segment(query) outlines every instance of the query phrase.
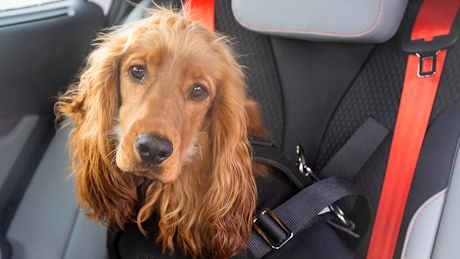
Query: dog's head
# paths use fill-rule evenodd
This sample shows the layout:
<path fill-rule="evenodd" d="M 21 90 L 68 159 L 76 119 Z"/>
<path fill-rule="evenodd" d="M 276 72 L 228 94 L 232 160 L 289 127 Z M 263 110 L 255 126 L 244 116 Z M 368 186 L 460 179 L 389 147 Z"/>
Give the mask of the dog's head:
<path fill-rule="evenodd" d="M 135 217 L 134 205 L 138 200 L 133 175 L 150 179 L 138 220 L 142 221 L 151 215 L 154 205 L 161 210 L 160 235 L 163 239 L 163 245 L 172 248 L 172 237 L 177 234 L 183 250 L 191 252 L 195 256 L 202 254 L 200 246 L 208 245 L 208 249 L 216 249 L 216 257 L 227 257 L 244 248 L 251 225 L 251 216 L 255 206 L 256 192 L 252 173 L 249 146 L 247 139 L 248 116 L 245 109 L 246 93 L 242 71 L 224 37 L 209 31 L 197 23 L 187 20 L 184 16 L 165 9 L 154 11 L 151 17 L 101 35 L 97 47 L 90 55 L 79 82 L 60 97 L 55 109 L 58 116 L 64 115 L 73 118 L 76 127 L 69 138 L 69 142 L 73 148 L 73 163 L 77 184 L 77 197 L 82 207 L 93 220 L 100 221 L 110 227 L 121 228 Z M 198 185 L 205 186 L 205 190 L 196 190 Z M 196 227 L 198 220 L 205 225 Z M 202 192 L 200 198 L 193 193 Z M 182 226 L 186 230 L 175 232 Z"/>
<path fill-rule="evenodd" d="M 225 57 L 227 50 L 215 38 L 211 33 L 198 26 L 194 26 L 186 20 L 175 20 L 175 15 L 153 26 L 149 20 L 141 21 L 131 35 L 133 39 L 118 62 L 118 77 L 120 96 L 119 123 L 114 130 L 119 143 L 116 153 L 116 164 L 123 171 L 149 178 L 156 178 L 164 183 L 173 183 L 180 174 L 183 164 L 191 161 L 197 150 L 196 145 L 206 119 L 210 119 L 217 110 L 211 109 L 217 95 L 220 99 L 227 90 L 223 82 L 231 81 L 240 76 L 238 67 Z M 241 94 L 233 97 L 244 98 Z"/>

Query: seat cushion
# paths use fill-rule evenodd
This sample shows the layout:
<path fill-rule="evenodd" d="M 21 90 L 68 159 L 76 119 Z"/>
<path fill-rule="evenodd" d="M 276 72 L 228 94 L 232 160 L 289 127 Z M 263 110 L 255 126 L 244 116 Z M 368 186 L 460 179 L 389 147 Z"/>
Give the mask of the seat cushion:
<path fill-rule="evenodd" d="M 54 258 L 102 258 L 106 255 L 105 240 L 106 228 L 94 225 L 89 219 L 79 216 L 79 212 L 76 206 L 75 193 L 75 183 L 73 179 L 68 177 L 69 173 L 67 169 L 71 162 L 66 147 L 67 137 L 72 127 L 68 127 L 59 131 L 53 139 L 42 159 L 24 195 L 7 232 L 6 239 L 11 243 L 13 250 L 13 257 L 18 259 L 39 258 L 47 259 Z M 82 251 L 87 254 L 96 256 L 80 257 Z"/>

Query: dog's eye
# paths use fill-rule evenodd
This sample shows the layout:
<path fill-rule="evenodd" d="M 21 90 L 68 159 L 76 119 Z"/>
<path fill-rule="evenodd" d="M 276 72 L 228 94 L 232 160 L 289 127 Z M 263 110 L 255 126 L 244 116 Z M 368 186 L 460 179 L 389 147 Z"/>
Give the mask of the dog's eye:
<path fill-rule="evenodd" d="M 208 94 L 206 90 L 202 85 L 198 84 L 194 84 L 191 90 L 189 98 L 195 101 L 199 101 L 204 100 L 207 96 Z"/>
<path fill-rule="evenodd" d="M 136 80 L 143 81 L 145 76 L 145 68 L 142 66 L 134 66 L 129 69 L 129 73 L 132 78 Z"/>

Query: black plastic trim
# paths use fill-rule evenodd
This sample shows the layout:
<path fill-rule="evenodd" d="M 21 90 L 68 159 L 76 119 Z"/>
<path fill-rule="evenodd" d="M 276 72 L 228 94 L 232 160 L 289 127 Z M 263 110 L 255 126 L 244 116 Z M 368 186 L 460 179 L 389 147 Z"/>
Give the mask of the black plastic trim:
<path fill-rule="evenodd" d="M 0 118 L 8 118 L 30 114 L 51 114 L 57 93 L 59 89 L 64 90 L 71 82 L 78 70 L 82 65 L 85 57 L 92 48 L 90 43 L 96 36 L 99 29 L 103 24 L 105 19 L 102 10 L 98 5 L 84 1 L 71 0 L 43 5 L 49 10 L 53 10 L 53 6 L 58 9 L 66 6 L 68 15 L 58 16 L 53 11 L 49 13 L 42 10 L 41 15 L 42 20 L 37 21 L 36 17 L 26 22 L 0 27 L 0 83 Z M 17 11 L 38 10 L 35 8 L 25 8 Z"/>
<path fill-rule="evenodd" d="M 410 54 L 416 54 L 429 53 L 436 52 L 440 50 L 446 49 L 455 44 L 458 39 L 459 35 L 459 28 L 460 26 L 454 23 L 451 28 L 450 34 L 446 35 L 438 36 L 434 37 L 432 41 L 426 41 L 423 39 L 419 39 L 411 41 L 408 37 L 404 38 L 402 42 L 402 49 L 406 52 Z"/>

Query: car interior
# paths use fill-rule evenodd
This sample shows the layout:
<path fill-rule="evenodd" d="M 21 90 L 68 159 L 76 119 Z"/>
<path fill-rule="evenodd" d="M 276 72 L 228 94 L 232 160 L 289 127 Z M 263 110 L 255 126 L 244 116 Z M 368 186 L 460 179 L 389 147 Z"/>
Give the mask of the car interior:
<path fill-rule="evenodd" d="M 367 155 L 346 156 L 363 161 L 351 178 L 367 197 L 371 214 L 367 231 L 353 249 L 358 258 L 366 258 L 378 209 L 398 114 L 409 54 L 402 47 L 402 42 L 410 36 L 423 0 L 371 0 L 367 1 L 305 0 L 215 0 L 214 30 L 230 37 L 239 62 L 244 68 L 249 95 L 260 104 L 264 123 L 272 140 L 292 162 L 296 162 L 296 144 L 302 144 L 307 165 L 320 175 L 337 175 L 337 166 L 332 166 L 343 153 L 354 152 L 346 148 L 370 120 L 379 139 Z M 76 206 L 74 181 L 68 169 L 71 162 L 66 144 L 72 125 L 61 129 L 55 122 L 53 107 L 58 93 L 63 91 L 74 81 L 88 54 L 95 47 L 91 43 L 104 28 L 126 24 L 150 15 L 144 8 L 156 8 L 156 4 L 179 9 L 183 3 L 178 0 L 127 0 L 57 0 L 29 6 L 5 7 L 0 3 L 0 194 L 0 259 L 57 258 L 108 258 L 105 227 L 91 222 Z M 458 151 L 460 135 L 460 40 L 448 48 L 437 92 L 405 205 L 392 258 L 420 259 L 425 258 L 457 258 L 460 253 L 460 222 L 457 218 L 460 208 L 460 155 Z M 354 223 L 367 221 L 355 213 Z M 460 24 L 457 13 L 452 30 Z"/>

